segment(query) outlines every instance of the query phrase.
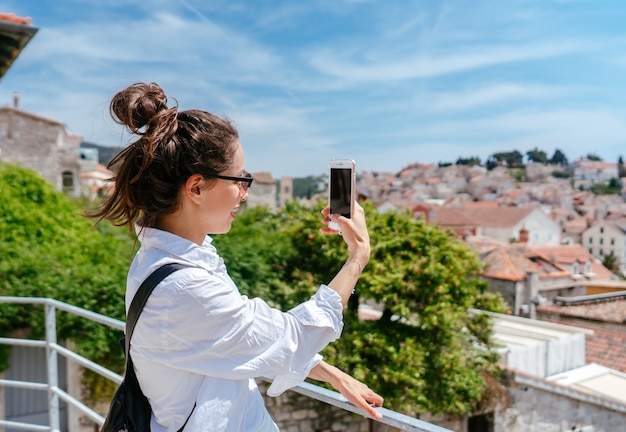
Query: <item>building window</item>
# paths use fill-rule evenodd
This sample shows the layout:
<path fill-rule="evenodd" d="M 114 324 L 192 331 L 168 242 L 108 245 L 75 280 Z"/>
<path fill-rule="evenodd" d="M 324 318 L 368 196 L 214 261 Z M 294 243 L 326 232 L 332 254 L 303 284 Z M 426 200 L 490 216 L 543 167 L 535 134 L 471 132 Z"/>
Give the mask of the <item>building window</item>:
<path fill-rule="evenodd" d="M 602 227 L 600 227 L 600 232 L 601 234 L 604 233 L 604 228 Z"/>
<path fill-rule="evenodd" d="M 604 244 L 603 243 L 603 238 L 600 238 L 600 245 Z"/>
<path fill-rule="evenodd" d="M 591 237 L 589 237 L 589 244 L 593 244 L 593 238 Z"/>
<path fill-rule="evenodd" d="M 591 248 L 589 248 L 589 253 L 593 255 L 593 249 Z M 626 255 L 626 250 L 625 253 Z"/>
<path fill-rule="evenodd" d="M 601 248 L 599 251 L 599 255 L 601 256 L 605 255 L 603 253 L 603 251 Z"/>
<path fill-rule="evenodd" d="M 74 188 L 74 184 L 73 173 L 70 171 L 64 171 L 62 174 L 62 188 L 63 192 L 73 192 Z"/>
<path fill-rule="evenodd" d="M 615 244 L 615 240 L 613 237 L 611 240 L 611 245 L 614 245 Z"/>

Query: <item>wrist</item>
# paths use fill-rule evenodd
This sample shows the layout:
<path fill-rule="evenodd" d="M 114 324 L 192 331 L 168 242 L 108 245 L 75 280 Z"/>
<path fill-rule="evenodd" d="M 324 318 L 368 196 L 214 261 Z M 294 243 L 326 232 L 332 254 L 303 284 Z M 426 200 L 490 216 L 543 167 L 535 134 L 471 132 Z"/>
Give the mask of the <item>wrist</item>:
<path fill-rule="evenodd" d="M 361 263 L 357 260 L 352 259 L 351 261 L 350 259 L 346 261 L 342 267 L 343 268 L 344 268 L 351 264 L 358 268 L 359 275 L 362 274 L 364 267 Z"/>
<path fill-rule="evenodd" d="M 363 268 L 368 264 L 370 257 L 370 253 L 369 249 L 367 250 L 360 250 L 354 253 L 350 253 L 346 261 L 346 262 L 353 261 L 357 261 L 361 266 Z"/>

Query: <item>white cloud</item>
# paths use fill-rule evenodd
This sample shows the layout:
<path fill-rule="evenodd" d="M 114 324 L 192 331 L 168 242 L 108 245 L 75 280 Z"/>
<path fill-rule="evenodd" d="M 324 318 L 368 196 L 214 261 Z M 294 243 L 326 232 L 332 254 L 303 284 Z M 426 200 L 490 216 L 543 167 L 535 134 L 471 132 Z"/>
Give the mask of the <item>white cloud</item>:
<path fill-rule="evenodd" d="M 501 105 L 504 103 L 514 103 L 526 100 L 540 100 L 551 99 L 567 93 L 567 89 L 541 85 L 536 85 L 508 84 L 504 83 L 463 90 L 456 92 L 447 92 L 436 94 L 430 94 L 423 98 L 424 100 L 419 103 L 424 109 L 436 112 L 453 112 L 467 110 L 480 107 L 486 107 L 494 105 Z"/>
<path fill-rule="evenodd" d="M 585 44 L 570 42 L 546 43 L 536 45 L 500 46 L 477 46 L 470 48 L 465 48 L 454 53 L 437 55 L 415 54 L 409 53 L 405 56 L 398 56 L 390 58 L 378 58 L 376 62 L 356 59 L 353 52 L 327 49 L 318 50 L 310 54 L 310 63 L 321 72 L 341 79 L 348 83 L 375 82 L 380 82 L 432 77 L 467 71 L 506 63 L 545 59 L 579 52 L 588 48 Z"/>

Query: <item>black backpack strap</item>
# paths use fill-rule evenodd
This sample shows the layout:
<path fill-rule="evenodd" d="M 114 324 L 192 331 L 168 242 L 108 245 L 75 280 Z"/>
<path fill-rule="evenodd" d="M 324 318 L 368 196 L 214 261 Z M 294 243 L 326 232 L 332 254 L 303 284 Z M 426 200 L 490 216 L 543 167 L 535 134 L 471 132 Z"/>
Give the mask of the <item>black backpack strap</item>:
<path fill-rule="evenodd" d="M 187 266 L 179 263 L 169 263 L 160 267 L 147 277 L 141 285 L 133 298 L 127 315 L 126 324 L 126 329 L 124 345 L 126 360 L 126 369 L 133 366 L 130 357 L 130 342 L 136 323 L 150 295 L 156 286 L 164 279 L 172 273 Z M 195 403 L 191 413 L 183 425 L 179 430 L 179 432 L 183 430 L 196 407 Z"/>
<path fill-rule="evenodd" d="M 128 359 L 129 356 L 130 341 L 137 321 L 150 295 L 154 289 L 162 280 L 175 271 L 188 266 L 177 263 L 170 263 L 162 266 L 156 270 L 146 278 L 137 291 L 131 302 L 127 316 L 126 322 L 125 345 L 125 352 Z"/>

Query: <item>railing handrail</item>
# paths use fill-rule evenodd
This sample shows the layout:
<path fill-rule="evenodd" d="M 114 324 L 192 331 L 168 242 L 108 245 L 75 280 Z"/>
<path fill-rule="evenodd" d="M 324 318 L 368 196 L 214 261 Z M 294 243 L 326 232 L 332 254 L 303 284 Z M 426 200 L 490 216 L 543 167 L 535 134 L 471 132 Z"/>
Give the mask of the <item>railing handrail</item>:
<path fill-rule="evenodd" d="M 0 296 L 0 303 L 38 304 L 54 306 L 57 309 L 77 315 L 119 330 L 125 330 L 125 322 L 94 312 L 71 305 L 51 298 L 35 297 Z"/>
<path fill-rule="evenodd" d="M 46 327 L 52 327 L 56 333 L 56 322 L 49 324 L 48 319 L 55 319 L 55 313 L 50 313 L 48 309 L 53 312 L 57 309 L 103 324 L 118 330 L 124 330 L 125 325 L 124 321 L 119 320 L 74 306 L 51 298 L 0 296 L 0 303 L 37 304 L 46 306 L 46 312 L 53 317 L 47 317 Z M 104 418 L 90 408 L 61 389 L 56 384 L 58 371 L 53 371 L 48 365 L 50 374 L 54 374 L 54 378 L 49 377 L 49 383 L 40 383 L 0 379 L 0 387 L 5 386 L 28 388 L 39 390 L 47 390 L 51 394 L 49 411 L 56 410 L 58 415 L 58 397 L 78 409 L 89 417 L 101 427 L 104 422 Z M 121 376 L 110 370 L 57 344 L 55 334 L 52 338 L 46 331 L 46 341 L 12 338 L 0 338 L 0 345 L 4 344 L 45 347 L 52 353 L 53 363 L 56 363 L 56 355 L 59 354 L 71 359 L 101 375 L 119 384 L 123 380 Z M 341 394 L 307 382 L 303 382 L 290 390 L 350 412 L 365 416 L 364 412 L 347 401 Z M 385 408 L 378 408 L 383 417 L 379 422 L 405 431 L 422 432 L 451 432 L 450 430 Z M 0 418 L 0 427 L 4 426 L 18 429 L 42 431 L 58 431 L 58 425 L 46 426 L 8 421 Z M 52 357 L 48 355 L 48 363 Z"/>

